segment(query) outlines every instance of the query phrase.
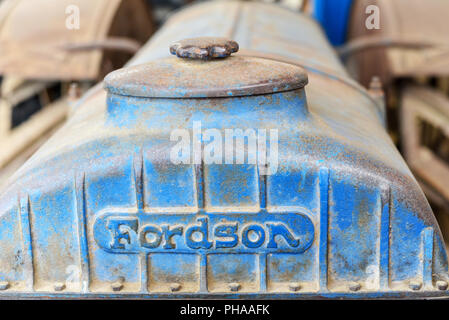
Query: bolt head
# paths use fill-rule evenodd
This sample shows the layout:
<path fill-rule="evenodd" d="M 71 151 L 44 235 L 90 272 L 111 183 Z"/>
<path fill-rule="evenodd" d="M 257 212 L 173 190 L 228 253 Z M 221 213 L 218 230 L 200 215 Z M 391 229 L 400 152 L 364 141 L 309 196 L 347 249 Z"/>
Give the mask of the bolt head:
<path fill-rule="evenodd" d="M 66 287 L 66 285 L 65 284 L 61 282 L 58 282 L 54 284 L 54 290 L 57 291 L 63 291 Z"/>
<path fill-rule="evenodd" d="M 111 284 L 111 287 L 113 291 L 118 292 L 116 291 L 120 291 L 122 290 L 124 286 L 122 282 L 115 282 Z"/>
<path fill-rule="evenodd" d="M 301 289 L 301 285 L 299 283 L 295 282 L 289 284 L 289 289 L 290 291 L 294 291 L 295 292 L 300 290 Z"/>
<path fill-rule="evenodd" d="M 382 87 L 382 83 L 379 77 L 377 76 L 373 76 L 370 81 L 370 85 L 369 83 L 370 89 L 381 89 Z"/>
<path fill-rule="evenodd" d="M 350 284 L 349 288 L 350 290 L 356 292 L 354 291 L 359 291 L 361 288 L 361 284 L 357 282 L 354 282 Z"/>
<path fill-rule="evenodd" d="M 230 283 L 229 286 L 230 291 L 235 292 L 239 291 L 241 287 L 242 286 L 238 283 Z"/>
<path fill-rule="evenodd" d="M 70 100 L 76 100 L 80 98 L 81 94 L 81 92 L 78 83 L 75 82 L 70 84 L 68 92 L 68 96 Z"/>
<path fill-rule="evenodd" d="M 7 281 L 3 281 L 1 282 L 0 283 L 0 290 L 6 290 L 10 287 L 10 283 Z"/>
<path fill-rule="evenodd" d="M 448 282 L 443 280 L 440 280 L 436 282 L 436 285 L 438 289 L 443 291 L 446 290 L 447 290 L 448 286 Z"/>
<path fill-rule="evenodd" d="M 181 284 L 177 283 L 171 283 L 170 285 L 170 289 L 172 292 L 176 292 L 180 290 L 181 288 Z"/>
<path fill-rule="evenodd" d="M 410 281 L 409 286 L 409 288 L 415 291 L 417 291 L 421 289 L 422 285 L 422 283 L 418 281 Z"/>

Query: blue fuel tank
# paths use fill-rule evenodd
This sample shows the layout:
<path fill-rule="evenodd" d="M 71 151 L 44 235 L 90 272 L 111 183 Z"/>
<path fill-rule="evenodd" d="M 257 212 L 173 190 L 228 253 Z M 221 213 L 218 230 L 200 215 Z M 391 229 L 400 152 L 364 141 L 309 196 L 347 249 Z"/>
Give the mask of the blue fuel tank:
<path fill-rule="evenodd" d="M 414 298 L 447 296 L 448 266 L 442 236 L 432 212 L 416 181 L 383 127 L 384 109 L 377 96 L 350 79 L 316 23 L 308 17 L 270 4 L 227 1 L 194 5 L 174 15 L 125 68 L 113 72 L 81 99 L 72 117 L 12 178 L 0 197 L 0 297 L 50 297 L 179 298 L 183 297 L 260 298 Z"/>

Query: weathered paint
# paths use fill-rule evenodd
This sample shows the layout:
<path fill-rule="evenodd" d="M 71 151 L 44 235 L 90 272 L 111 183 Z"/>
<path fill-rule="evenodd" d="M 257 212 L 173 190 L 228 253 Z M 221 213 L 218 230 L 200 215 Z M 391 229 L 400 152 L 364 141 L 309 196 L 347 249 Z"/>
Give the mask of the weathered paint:
<path fill-rule="evenodd" d="M 169 298 L 192 297 L 253 298 L 409 298 L 447 295 L 446 289 L 439 284 L 448 282 L 447 258 L 439 229 L 424 195 L 382 126 L 381 108 L 368 92 L 349 79 L 314 22 L 308 18 L 271 5 L 228 1 L 200 4 L 174 15 L 130 64 L 138 64 L 169 56 L 169 43 L 199 35 L 213 35 L 235 39 L 243 51 L 269 55 L 271 60 L 294 61 L 308 71 L 309 85 L 264 94 L 223 97 L 184 98 L 178 97 L 165 98 L 150 94 L 131 97 L 123 91 L 110 90 L 108 94 L 99 86 L 85 96 L 66 125 L 18 171 L 0 198 L 0 278 L 6 289 L 0 292 L 0 297 L 108 297 Z M 279 168 L 273 175 L 264 176 L 256 164 L 217 165 L 204 163 L 176 165 L 169 160 L 171 130 L 184 128 L 193 134 L 193 121 L 201 121 L 203 129 L 214 128 L 220 130 L 237 128 L 278 129 Z M 303 32 L 293 31 L 292 26 L 302 27 Z M 258 28 L 249 28 L 256 18 Z"/>
<path fill-rule="evenodd" d="M 111 72 L 105 79 L 105 86 L 108 91 L 120 96 L 147 97 L 172 98 L 196 98 L 242 96 L 278 92 L 302 88 L 307 82 L 307 75 L 302 68 L 289 64 L 267 59 L 252 57 L 233 56 L 225 59 L 217 59 L 208 61 L 189 59 L 171 58 L 161 59 L 142 65 L 133 66 Z"/>

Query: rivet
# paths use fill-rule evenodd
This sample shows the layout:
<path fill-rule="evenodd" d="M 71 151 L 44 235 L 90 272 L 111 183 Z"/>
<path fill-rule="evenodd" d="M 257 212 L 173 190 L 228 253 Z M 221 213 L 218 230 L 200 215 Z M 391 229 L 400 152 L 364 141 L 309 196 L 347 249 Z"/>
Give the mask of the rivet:
<path fill-rule="evenodd" d="M 422 283 L 418 281 L 410 281 L 409 286 L 409 288 L 415 291 L 420 290 L 422 286 Z"/>
<path fill-rule="evenodd" d="M 0 281 L 0 290 L 6 290 L 10 287 L 10 283 L 6 281 L 2 281 L 1 283 Z"/>
<path fill-rule="evenodd" d="M 170 289 L 172 292 L 176 292 L 180 290 L 181 288 L 181 284 L 177 283 L 171 283 L 170 285 Z"/>
<path fill-rule="evenodd" d="M 241 286 L 239 283 L 230 283 L 229 286 L 230 291 L 231 291 L 235 292 L 240 290 Z"/>
<path fill-rule="evenodd" d="M 299 283 L 295 282 L 289 284 L 289 289 L 290 291 L 294 291 L 295 292 L 300 290 L 301 289 L 301 285 Z"/>
<path fill-rule="evenodd" d="M 57 291 L 63 291 L 66 287 L 66 285 L 65 284 L 61 282 L 58 282 L 54 284 L 54 290 Z"/>
<path fill-rule="evenodd" d="M 443 291 L 446 290 L 447 290 L 448 286 L 448 282 L 446 281 L 440 280 L 436 282 L 436 285 L 438 289 Z"/>
<path fill-rule="evenodd" d="M 355 282 L 354 282 L 350 284 L 349 289 L 352 291 L 359 291 L 361 289 L 361 285 L 359 283 Z"/>
<path fill-rule="evenodd" d="M 111 284 L 111 286 L 112 290 L 117 292 L 118 291 L 122 290 L 124 286 L 122 281 L 117 281 Z"/>

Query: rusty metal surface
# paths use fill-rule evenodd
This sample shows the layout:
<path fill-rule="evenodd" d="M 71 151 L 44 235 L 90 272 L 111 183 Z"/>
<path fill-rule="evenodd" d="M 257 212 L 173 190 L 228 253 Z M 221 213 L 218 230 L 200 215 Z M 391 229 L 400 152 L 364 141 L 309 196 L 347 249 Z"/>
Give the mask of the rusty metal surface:
<path fill-rule="evenodd" d="M 143 50 L 134 57 L 130 63 L 135 64 L 146 62 L 149 50 L 152 59 L 167 56 L 167 47 L 175 41 L 188 38 L 195 34 L 204 37 L 210 36 L 230 38 L 237 41 L 242 49 L 251 49 L 261 54 L 271 54 L 279 56 L 279 52 L 283 51 L 283 58 L 294 60 L 297 64 L 304 63 L 309 67 L 327 71 L 336 76 L 347 76 L 346 69 L 342 66 L 318 25 L 308 15 L 300 15 L 294 11 L 277 6 L 262 3 L 245 5 L 235 1 L 224 1 L 220 4 L 209 2 L 196 6 L 194 10 L 185 9 L 167 20 L 164 30 L 157 32 L 145 46 L 148 50 Z M 270 6 L 270 14 L 266 16 L 265 11 Z M 184 24 L 187 20 L 190 23 L 188 27 Z"/>
<path fill-rule="evenodd" d="M 143 0 L 101 0 L 97 1 L 83 0 L 72 1 L 68 0 L 34 0 L 32 6 L 28 0 L 11 0 L 3 2 L 0 6 L 0 73 L 36 79 L 64 79 L 68 80 L 83 79 L 98 79 L 112 69 L 104 70 L 106 63 L 112 64 L 116 68 L 122 65 L 131 55 L 123 55 L 123 48 L 129 50 L 131 40 L 135 50 L 135 41 L 141 43 L 146 40 L 153 30 L 151 18 L 149 11 Z M 71 11 L 65 12 L 71 6 L 79 7 L 80 25 L 79 29 L 70 28 L 65 25 Z M 110 37 L 120 38 L 121 42 L 112 47 Z M 83 48 L 83 50 L 74 50 L 74 48 Z M 108 45 L 103 44 L 108 41 Z"/>
<path fill-rule="evenodd" d="M 449 20 L 446 15 L 449 10 L 449 2 L 445 0 L 397 0 L 393 1 L 387 0 L 356 0 L 353 5 L 352 12 L 348 27 L 348 44 L 343 51 L 348 56 L 347 63 L 357 76 L 363 85 L 367 86 L 372 76 L 377 75 L 381 77 L 382 82 L 389 84 L 395 77 L 406 77 L 422 75 L 431 76 L 445 75 L 449 74 L 449 38 L 446 33 L 449 28 Z M 366 17 L 365 8 L 369 5 L 375 5 L 379 7 L 380 17 L 380 29 L 366 29 L 365 24 Z"/>
<path fill-rule="evenodd" d="M 234 41 L 226 38 L 208 37 L 198 37 L 200 38 L 186 39 L 182 40 L 175 43 L 170 46 L 170 50 L 171 54 L 178 56 L 176 57 L 195 59 L 204 59 L 202 60 L 217 58 L 222 58 L 230 56 L 233 53 L 237 52 L 239 48 L 238 44 Z"/>
<path fill-rule="evenodd" d="M 146 79 L 145 69 L 132 66 L 169 57 L 169 44 L 180 39 L 213 35 L 232 38 L 245 50 L 286 60 L 295 60 L 307 70 L 309 82 L 305 87 L 269 94 L 212 98 L 152 98 L 107 92 L 99 85 L 82 98 L 72 117 L 13 177 L 0 196 L 0 240 L 4 246 L 0 258 L 0 278 L 4 288 L 0 297 L 99 297 L 178 298 L 182 297 L 261 298 L 410 298 L 447 296 L 448 264 L 440 231 L 428 203 L 412 174 L 385 131 L 379 106 L 368 91 L 352 83 L 314 21 L 303 16 L 266 4 L 239 2 L 213 2 L 192 7 L 174 16 L 129 64 L 138 79 Z M 261 166 L 247 164 L 217 165 L 205 163 L 179 165 L 170 162 L 171 133 L 178 128 L 193 132 L 192 121 L 199 121 L 208 129 L 262 128 L 279 130 L 279 169 L 268 177 L 260 173 Z M 76 277 L 67 279 L 67 267 L 80 271 Z M 233 56 L 219 62 L 232 64 Z M 203 236 L 195 240 L 193 232 L 198 232 Z M 249 237 L 250 227 L 257 238 Z"/>
<path fill-rule="evenodd" d="M 225 59 L 218 59 L 207 61 L 192 59 L 166 58 L 149 63 L 117 70 L 109 74 L 105 79 L 105 88 L 111 92 L 119 95 L 145 97 L 176 98 L 222 97 L 241 96 L 279 92 L 302 88 L 307 82 L 307 76 L 302 68 L 272 60 L 250 57 L 235 56 Z"/>
<path fill-rule="evenodd" d="M 62 125 L 63 121 L 53 124 L 49 130 L 44 130 L 43 133 L 39 133 L 36 140 L 29 141 L 26 147 L 19 154 L 14 156 L 12 161 L 8 161 L 6 165 L 2 166 L 0 172 L 0 189 L 1 189 L 8 185 L 8 181 L 9 177 L 13 175 L 37 150 L 56 132 L 58 128 Z M 3 156 L 2 160 L 6 158 Z"/>

